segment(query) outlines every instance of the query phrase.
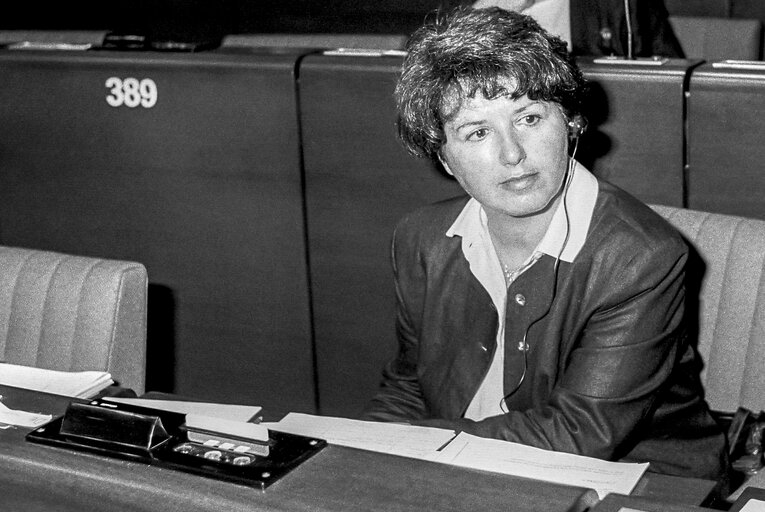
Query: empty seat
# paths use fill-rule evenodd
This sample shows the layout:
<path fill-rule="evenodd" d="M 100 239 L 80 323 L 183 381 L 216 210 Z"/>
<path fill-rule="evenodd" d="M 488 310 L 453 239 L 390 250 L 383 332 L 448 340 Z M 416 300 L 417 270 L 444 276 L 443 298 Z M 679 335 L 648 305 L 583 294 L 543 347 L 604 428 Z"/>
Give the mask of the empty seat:
<path fill-rule="evenodd" d="M 762 134 L 765 127 L 765 61 L 727 64 L 723 62 L 707 63 L 695 69 L 690 80 L 687 104 L 687 152 L 688 160 L 687 183 L 687 207 L 697 210 L 765 219 L 765 200 L 762 192 L 765 188 L 765 175 L 762 171 L 762 163 L 765 158 L 765 147 L 762 143 Z"/>
<path fill-rule="evenodd" d="M 671 16 L 669 20 L 687 58 L 698 58 L 708 60 L 734 59 L 739 60 L 760 60 L 762 24 L 760 20 L 752 19 L 723 18 L 695 16 Z"/>
<path fill-rule="evenodd" d="M 5 362 L 62 371 L 96 370 L 109 372 L 117 384 L 143 394 L 145 385 L 147 278 L 146 268 L 141 263 L 70 255 L 54 252 L 0 246 L 0 356 Z"/>
<path fill-rule="evenodd" d="M 655 210 L 663 216 L 681 232 L 693 249 L 689 267 L 689 306 L 698 298 L 698 315 L 699 319 L 698 348 L 704 363 L 702 374 L 707 402 L 714 411 L 733 412 L 740 406 L 756 411 L 765 410 L 765 343 L 765 225 L 765 221 L 735 216 L 661 206 L 653 206 Z"/>

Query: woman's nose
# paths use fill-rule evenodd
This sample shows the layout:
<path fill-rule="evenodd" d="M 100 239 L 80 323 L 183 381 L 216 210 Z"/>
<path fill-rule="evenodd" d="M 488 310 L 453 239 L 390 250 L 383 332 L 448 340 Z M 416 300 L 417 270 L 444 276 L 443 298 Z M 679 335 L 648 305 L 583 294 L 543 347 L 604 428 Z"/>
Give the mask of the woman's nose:
<path fill-rule="evenodd" d="M 505 131 L 500 139 L 499 157 L 502 163 L 506 165 L 516 165 L 522 161 L 525 157 L 525 151 L 522 142 L 515 131 L 511 129 Z"/>

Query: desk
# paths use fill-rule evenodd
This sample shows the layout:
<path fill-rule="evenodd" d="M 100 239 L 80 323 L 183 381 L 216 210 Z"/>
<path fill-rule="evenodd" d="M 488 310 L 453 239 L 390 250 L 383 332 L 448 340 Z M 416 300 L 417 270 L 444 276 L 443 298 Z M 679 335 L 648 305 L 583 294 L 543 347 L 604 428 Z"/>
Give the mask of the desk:
<path fill-rule="evenodd" d="M 611 494 L 607 496 L 588 512 L 625 512 L 629 511 L 644 512 L 709 512 L 710 509 L 690 505 L 678 504 L 668 504 L 664 502 L 656 501 L 638 497 L 618 495 Z"/>
<path fill-rule="evenodd" d="M 0 507 L 4 510 L 46 511 L 52 509 L 65 511 L 98 510 L 218 510 L 334 511 L 385 510 L 408 511 L 437 510 L 444 511 L 519 510 L 535 512 L 583 511 L 598 502 L 594 491 L 336 446 L 327 447 L 264 491 L 143 464 L 25 442 L 26 429 L 0 430 Z M 637 492 L 642 496 L 695 505 L 704 500 L 714 486 L 713 482 L 648 474 L 640 483 Z M 67 405 L 67 398 L 0 386 L 3 402 L 11 408 L 62 415 Z"/>

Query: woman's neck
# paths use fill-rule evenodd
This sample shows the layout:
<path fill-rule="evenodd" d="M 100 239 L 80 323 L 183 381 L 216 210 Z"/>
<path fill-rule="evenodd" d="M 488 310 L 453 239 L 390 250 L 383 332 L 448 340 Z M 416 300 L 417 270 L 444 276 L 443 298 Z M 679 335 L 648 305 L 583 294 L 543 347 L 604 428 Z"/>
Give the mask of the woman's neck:
<path fill-rule="evenodd" d="M 514 217 L 498 212 L 487 211 L 487 221 L 488 229 L 493 245 L 501 264 L 511 270 L 518 268 L 530 257 L 545 235 L 557 208 L 558 198 L 548 208 L 536 215 L 525 217 Z"/>

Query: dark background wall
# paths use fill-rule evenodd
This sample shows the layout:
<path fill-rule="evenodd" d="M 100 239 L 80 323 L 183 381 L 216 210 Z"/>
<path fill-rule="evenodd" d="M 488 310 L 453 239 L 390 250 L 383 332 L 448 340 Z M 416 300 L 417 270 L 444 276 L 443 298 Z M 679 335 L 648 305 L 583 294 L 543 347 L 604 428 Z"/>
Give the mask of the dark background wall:
<path fill-rule="evenodd" d="M 408 33 L 421 24 L 423 17 L 436 8 L 451 7 L 470 0 L 336 0 L 325 2 L 314 0 L 294 0 L 287 2 L 276 0 L 139 0 L 118 4 L 94 0 L 54 2 L 5 2 L 0 9 L 0 29 L 42 29 L 109 30 L 145 33 L 154 31 L 175 33 L 182 39 L 221 34 L 269 32 Z M 765 3 L 760 0 L 664 0 L 670 14 L 765 19 Z"/>
<path fill-rule="evenodd" d="M 415 163 L 395 141 L 391 99 L 401 57 L 327 56 L 301 49 L 226 48 L 212 52 L 0 51 L 0 229 L 0 243 L 145 262 L 150 276 L 147 389 L 218 401 L 244 401 L 264 406 L 266 410 L 356 414 L 376 388 L 380 369 L 395 349 L 388 243 L 396 219 L 414 207 L 452 194 L 454 185 L 432 172 L 411 173 Z M 688 80 L 700 62 L 683 61 L 637 70 L 583 62 L 582 68 L 594 84 L 587 112 L 591 124 L 577 156 L 592 170 L 648 202 L 763 218 L 761 197 L 749 191 L 762 189 L 760 143 L 765 75 L 752 71 L 734 75 L 709 68 L 703 81 Z M 33 0 L 14 16 L 0 8 L 0 30 L 115 30 L 182 39 L 251 32 L 407 33 L 432 9 L 448 5 L 440 0 L 378 3 L 338 0 L 327 6 L 299 0 L 284 5 L 240 0 L 138 0 L 118 11 L 91 0 L 45 9 Z M 163 99 L 151 109 L 116 108 L 104 101 L 106 77 L 152 77 Z M 729 16 L 760 5 L 719 1 L 666 0 L 669 8 L 688 6 L 686 15 Z"/>
<path fill-rule="evenodd" d="M 393 0 L 382 2 L 371 0 L 336 0 L 329 2 L 318 2 L 314 0 L 296 0 L 288 2 L 273 0 L 139 0 L 123 4 L 117 9 L 111 3 L 95 0 L 86 0 L 75 2 L 62 2 L 43 7 L 37 1 L 0 9 L 0 29 L 63 29 L 152 30 L 171 30 L 193 34 L 267 32 L 350 32 L 393 33 L 408 32 L 420 24 L 424 15 L 435 8 L 459 4 L 459 0 Z"/>

